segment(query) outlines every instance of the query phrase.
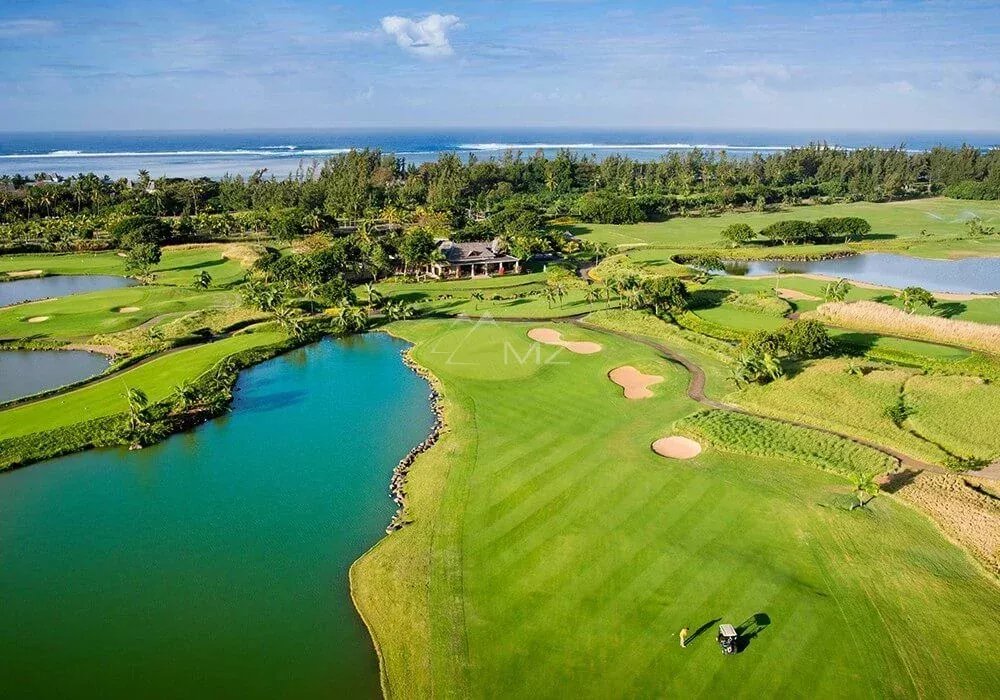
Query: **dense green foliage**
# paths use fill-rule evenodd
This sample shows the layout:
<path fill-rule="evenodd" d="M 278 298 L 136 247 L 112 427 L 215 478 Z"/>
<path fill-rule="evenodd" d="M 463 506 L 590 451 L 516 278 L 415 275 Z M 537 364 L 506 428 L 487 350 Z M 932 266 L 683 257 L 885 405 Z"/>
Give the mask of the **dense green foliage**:
<path fill-rule="evenodd" d="M 843 150 L 820 144 L 777 153 L 737 158 L 696 149 L 644 163 L 613 155 L 598 161 L 563 151 L 553 159 L 509 153 L 501 159 L 463 161 L 452 153 L 418 166 L 377 150 L 352 151 L 299 170 L 285 179 L 267 178 L 262 170 L 249 177 L 227 176 L 220 180 L 168 178 L 153 180 L 143 170 L 132 181 L 84 174 L 62 178 L 9 176 L 0 178 L 0 244 L 8 247 L 72 245 L 79 248 L 107 236 L 129 217 L 168 217 L 175 241 L 195 236 L 205 239 L 265 233 L 283 240 L 367 219 L 388 226 L 416 222 L 430 212 L 440 214 L 450 230 L 503 231 L 510 236 L 541 232 L 540 219 L 574 213 L 585 221 L 614 224 L 663 219 L 670 216 L 814 201 L 882 201 L 911 198 L 948 191 L 960 196 L 996 198 L 1000 176 L 1000 150 L 985 152 L 969 147 L 909 153 L 900 148 Z M 806 240 L 818 236 L 810 227 L 784 225 L 772 232 L 777 240 Z M 820 227 L 821 237 L 857 235 L 856 229 Z M 736 243 L 745 232 L 732 231 Z"/>

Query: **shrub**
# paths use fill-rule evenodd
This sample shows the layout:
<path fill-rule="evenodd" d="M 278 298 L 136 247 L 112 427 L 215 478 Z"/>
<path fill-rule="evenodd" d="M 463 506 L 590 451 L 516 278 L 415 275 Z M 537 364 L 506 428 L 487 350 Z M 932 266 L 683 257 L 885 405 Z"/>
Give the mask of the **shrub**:
<path fill-rule="evenodd" d="M 604 192 L 587 192 L 578 199 L 575 206 L 575 212 L 583 221 L 607 224 L 629 224 L 643 221 L 643 213 L 637 202 L 630 197 Z"/>
<path fill-rule="evenodd" d="M 859 217 L 826 217 L 818 220 L 815 225 L 824 239 L 844 238 L 846 240 L 858 240 L 871 232 L 871 226 L 866 220 Z"/>
<path fill-rule="evenodd" d="M 813 223 L 799 220 L 782 220 L 769 225 L 760 232 L 762 236 L 772 242 L 779 242 L 785 244 L 803 243 L 821 238 L 821 233 L 818 227 Z"/>
<path fill-rule="evenodd" d="M 721 232 L 721 237 L 731 243 L 735 247 L 747 243 L 756 237 L 756 232 L 748 225 L 744 223 L 737 223 L 724 228 Z"/>
<path fill-rule="evenodd" d="M 806 359 L 823 357 L 829 355 L 834 348 L 834 344 L 824 326 L 819 321 L 799 319 L 781 330 L 782 345 L 788 354 L 795 359 Z"/>

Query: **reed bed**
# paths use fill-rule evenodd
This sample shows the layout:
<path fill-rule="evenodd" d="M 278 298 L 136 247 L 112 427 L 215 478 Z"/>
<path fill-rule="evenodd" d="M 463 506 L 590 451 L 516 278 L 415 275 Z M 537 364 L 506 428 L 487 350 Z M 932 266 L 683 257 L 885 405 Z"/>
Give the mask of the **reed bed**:
<path fill-rule="evenodd" d="M 852 329 L 869 331 L 919 340 L 955 345 L 995 355 L 1000 354 L 1000 326 L 925 315 L 909 314 L 904 311 L 885 304 L 869 301 L 833 302 L 822 304 L 815 313 L 820 320 L 838 326 Z"/>

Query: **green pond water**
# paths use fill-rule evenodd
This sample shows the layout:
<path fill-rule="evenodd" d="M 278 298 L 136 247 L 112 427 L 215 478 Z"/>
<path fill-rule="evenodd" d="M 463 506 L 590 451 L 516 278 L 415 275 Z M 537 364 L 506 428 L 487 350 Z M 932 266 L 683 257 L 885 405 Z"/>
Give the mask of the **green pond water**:
<path fill-rule="evenodd" d="M 252 368 L 241 376 L 232 413 L 143 451 L 99 450 L 41 463 L 0 477 L 0 698 L 290 698 L 369 697 L 378 695 L 377 663 L 369 638 L 350 601 L 347 574 L 350 563 L 381 537 L 394 508 L 386 490 L 393 466 L 432 426 L 427 384 L 402 365 L 400 352 L 406 345 L 381 333 L 343 341 L 327 340 Z"/>

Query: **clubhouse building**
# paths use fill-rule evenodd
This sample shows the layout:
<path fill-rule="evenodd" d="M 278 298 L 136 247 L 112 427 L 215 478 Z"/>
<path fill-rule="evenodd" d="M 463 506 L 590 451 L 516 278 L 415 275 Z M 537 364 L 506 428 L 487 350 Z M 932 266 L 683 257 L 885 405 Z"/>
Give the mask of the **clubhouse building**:
<path fill-rule="evenodd" d="M 506 253 L 497 238 L 492 241 L 454 242 L 447 239 L 439 243 L 438 248 L 442 255 L 440 260 L 432 262 L 428 267 L 428 274 L 437 278 L 450 279 L 466 278 L 521 273 L 521 260 Z"/>

